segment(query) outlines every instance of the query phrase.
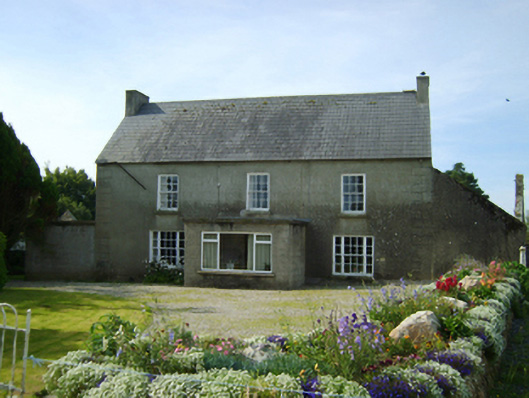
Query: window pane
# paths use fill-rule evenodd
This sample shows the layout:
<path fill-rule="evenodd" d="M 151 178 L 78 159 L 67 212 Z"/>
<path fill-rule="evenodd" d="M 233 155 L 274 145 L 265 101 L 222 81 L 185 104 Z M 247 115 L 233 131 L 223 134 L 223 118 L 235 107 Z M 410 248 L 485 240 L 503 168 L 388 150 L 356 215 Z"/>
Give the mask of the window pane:
<path fill-rule="evenodd" d="M 217 243 L 215 242 L 203 242 L 203 268 L 214 269 L 218 268 L 217 267 Z"/>
<path fill-rule="evenodd" d="M 364 212 L 364 175 L 343 175 L 342 178 L 342 212 Z"/>
<path fill-rule="evenodd" d="M 267 235 L 255 235 L 255 237 L 256 241 L 265 242 L 270 242 L 271 240 L 271 236 Z"/>
<path fill-rule="evenodd" d="M 151 250 L 151 261 L 161 262 L 175 266 L 183 266 L 184 262 L 185 241 L 183 232 L 167 231 L 152 231 Z"/>
<path fill-rule="evenodd" d="M 269 209 L 269 178 L 268 174 L 250 174 L 248 177 L 247 198 L 248 201 L 247 206 L 250 209 Z"/>
<path fill-rule="evenodd" d="M 267 244 L 255 244 L 255 271 L 271 271 L 271 260 L 270 251 L 271 245 Z"/>
<path fill-rule="evenodd" d="M 158 201 L 160 209 L 171 209 L 176 210 L 178 207 L 178 175 L 160 175 L 159 178 L 158 194 L 159 196 Z"/>
<path fill-rule="evenodd" d="M 373 237 L 338 236 L 334 238 L 334 273 L 338 274 L 369 275 L 373 275 L 373 264 L 374 260 L 373 255 Z"/>

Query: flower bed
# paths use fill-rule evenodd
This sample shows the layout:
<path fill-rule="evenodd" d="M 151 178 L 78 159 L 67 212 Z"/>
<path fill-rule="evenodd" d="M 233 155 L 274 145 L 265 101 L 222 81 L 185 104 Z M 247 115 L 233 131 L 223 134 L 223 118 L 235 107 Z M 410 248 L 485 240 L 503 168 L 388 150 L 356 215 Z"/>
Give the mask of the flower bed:
<path fill-rule="evenodd" d="M 370 397 L 473 397 L 485 373 L 485 363 L 497 361 L 505 346 L 503 334 L 512 309 L 516 310 L 529 292 L 529 276 L 526 268 L 516 263 L 492 263 L 487 267 L 472 260 L 465 260 L 452 271 L 430 285 L 415 289 L 408 288 L 402 279 L 400 286 L 389 286 L 360 299 L 363 305 L 360 311 L 342 317 L 332 311 L 327 318 L 316 320 L 318 327 L 308 333 L 255 337 L 244 340 L 200 337 L 192 334 L 185 326 L 169 329 L 140 330 L 134 325 L 115 316 L 109 316 L 93 325 L 87 351 L 72 352 L 50 366 L 44 378 L 47 391 L 61 397 L 105 397 L 110 396 L 145 397 L 229 396 L 290 397 L 300 396 L 315 397 L 335 396 Z"/>

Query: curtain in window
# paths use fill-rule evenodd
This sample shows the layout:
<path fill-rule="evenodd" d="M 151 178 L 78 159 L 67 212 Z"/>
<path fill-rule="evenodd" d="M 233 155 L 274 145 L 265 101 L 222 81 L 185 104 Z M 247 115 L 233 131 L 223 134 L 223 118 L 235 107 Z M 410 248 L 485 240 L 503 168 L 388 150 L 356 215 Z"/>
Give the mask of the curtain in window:
<path fill-rule="evenodd" d="M 253 270 L 253 259 L 254 239 L 254 235 L 248 235 L 247 250 L 248 254 L 247 261 L 247 269 L 249 270 Z"/>
<path fill-rule="evenodd" d="M 217 248 L 218 242 L 203 242 L 203 268 L 213 269 L 217 269 L 217 263 L 218 265 L 217 256 Z"/>
<path fill-rule="evenodd" d="M 271 269 L 270 248 L 270 244 L 255 244 L 255 271 L 268 271 Z"/>

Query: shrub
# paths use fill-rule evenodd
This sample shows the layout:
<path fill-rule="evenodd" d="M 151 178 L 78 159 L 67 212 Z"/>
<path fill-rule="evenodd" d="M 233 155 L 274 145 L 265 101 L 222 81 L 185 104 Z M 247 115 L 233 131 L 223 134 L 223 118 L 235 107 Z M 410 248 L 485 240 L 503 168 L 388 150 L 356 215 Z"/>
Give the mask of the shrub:
<path fill-rule="evenodd" d="M 108 314 L 101 317 L 99 321 L 93 324 L 90 329 L 90 334 L 86 344 L 89 351 L 94 354 L 98 354 L 108 356 L 115 356 L 120 348 L 120 345 L 134 337 L 136 333 L 136 325 L 131 322 L 121 319 L 118 315 Z"/>
<path fill-rule="evenodd" d="M 148 398 L 149 386 L 150 379 L 147 375 L 143 375 L 124 371 L 114 375 L 110 375 L 104 378 L 104 380 L 84 394 L 84 398 L 99 398 L 116 397 L 139 398 Z"/>
<path fill-rule="evenodd" d="M 457 370 L 446 364 L 440 363 L 433 361 L 426 361 L 415 366 L 416 369 L 423 373 L 428 374 L 435 378 L 437 384 L 443 392 L 443 396 L 457 398 L 471 398 L 472 396 L 468 387 L 465 381 Z"/>
<path fill-rule="evenodd" d="M 381 354 L 385 338 L 380 327 L 373 323 L 368 321 L 366 315 L 359 317 L 354 312 L 351 316 L 347 316 L 336 319 L 331 315 L 328 319 L 327 329 L 317 330 L 307 337 L 307 341 L 299 341 L 290 339 L 290 348 L 294 353 L 312 360 L 321 365 L 327 364 L 332 365 L 333 375 L 339 375 L 349 379 L 360 374 L 362 369 L 377 362 Z"/>
<path fill-rule="evenodd" d="M 57 387 L 54 391 L 55 395 L 61 398 L 76 398 L 83 395 L 86 391 L 99 386 L 108 376 L 114 374 L 103 366 L 91 363 L 83 363 L 71 368 L 57 380 Z"/>
<path fill-rule="evenodd" d="M 148 263 L 146 267 L 146 271 L 143 282 L 145 283 L 162 284 L 166 284 L 183 286 L 184 282 L 184 273 L 183 266 L 179 265 L 179 266 L 172 265 L 164 262 L 157 262 L 153 261 Z"/>
<path fill-rule="evenodd" d="M 47 371 L 43 377 L 43 380 L 47 391 L 55 391 L 58 387 L 58 379 L 74 366 L 83 363 L 91 362 L 93 358 L 89 352 L 82 350 L 77 351 L 70 351 L 65 356 L 49 365 Z"/>

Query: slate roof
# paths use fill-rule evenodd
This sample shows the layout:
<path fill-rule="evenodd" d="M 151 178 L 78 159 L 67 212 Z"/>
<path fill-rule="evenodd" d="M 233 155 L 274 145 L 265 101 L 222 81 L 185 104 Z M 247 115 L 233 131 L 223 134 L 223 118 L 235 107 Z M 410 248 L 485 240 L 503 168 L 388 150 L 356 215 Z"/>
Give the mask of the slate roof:
<path fill-rule="evenodd" d="M 318 160 L 326 159 L 341 160 L 415 158 L 431 158 L 429 105 L 417 103 L 415 90 L 391 93 L 302 96 L 149 103 L 143 105 L 136 115 L 125 117 L 97 159 L 96 163 L 151 163 L 168 162 Z"/>

